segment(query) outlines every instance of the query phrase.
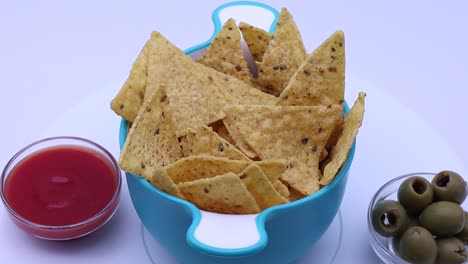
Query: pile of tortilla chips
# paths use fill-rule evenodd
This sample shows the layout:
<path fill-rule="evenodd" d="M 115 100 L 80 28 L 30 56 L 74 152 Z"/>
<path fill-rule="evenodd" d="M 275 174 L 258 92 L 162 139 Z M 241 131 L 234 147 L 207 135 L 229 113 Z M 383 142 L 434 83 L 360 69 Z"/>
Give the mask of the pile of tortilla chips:
<path fill-rule="evenodd" d="M 243 22 L 238 26 L 233 19 L 227 20 L 217 36 L 199 59 L 195 61 L 157 32 L 153 32 L 133 65 L 129 77 L 111 103 L 112 110 L 127 120 L 131 125 L 119 162 L 122 169 L 145 178 L 156 187 L 169 194 L 190 201 L 202 210 L 230 214 L 254 214 L 272 206 L 286 203 L 311 195 L 332 181 L 345 161 L 363 120 L 365 92 L 359 94 L 347 117 L 343 115 L 345 80 L 345 46 L 343 31 L 335 32 L 311 53 L 307 53 L 300 34 L 290 13 L 284 7 L 280 14 L 274 35 Z M 254 62 L 247 62 L 242 44 L 246 43 Z"/>

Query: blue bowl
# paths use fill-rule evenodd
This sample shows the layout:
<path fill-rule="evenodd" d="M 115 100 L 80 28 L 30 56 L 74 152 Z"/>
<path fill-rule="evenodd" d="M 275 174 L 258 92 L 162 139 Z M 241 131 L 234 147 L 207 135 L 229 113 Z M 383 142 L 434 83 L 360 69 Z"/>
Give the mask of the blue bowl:
<path fill-rule="evenodd" d="M 164 193 L 139 176 L 130 173 L 126 173 L 127 182 L 132 201 L 138 215 L 148 232 L 171 254 L 183 263 L 241 263 L 245 264 L 256 263 L 290 263 L 302 256 L 323 236 L 336 216 L 342 201 L 355 150 L 355 141 L 345 163 L 333 181 L 317 192 L 305 198 L 286 204 L 275 206 L 267 209 L 256 215 L 227 215 L 205 212 L 200 210 L 191 203 Z M 272 14 L 273 21 L 270 28 L 270 32 L 274 32 L 278 11 L 269 6 L 255 2 L 242 1 L 225 4 L 217 8 L 213 14 L 213 21 L 215 25 L 215 32 L 210 40 L 186 50 L 186 54 L 193 56 L 206 48 L 219 31 L 222 25 L 220 16 L 226 9 L 234 7 L 253 7 L 265 10 Z M 122 120 L 120 127 L 120 147 L 122 148 L 127 137 L 128 125 L 127 120 Z M 345 102 L 344 115 L 348 113 L 349 109 Z"/>

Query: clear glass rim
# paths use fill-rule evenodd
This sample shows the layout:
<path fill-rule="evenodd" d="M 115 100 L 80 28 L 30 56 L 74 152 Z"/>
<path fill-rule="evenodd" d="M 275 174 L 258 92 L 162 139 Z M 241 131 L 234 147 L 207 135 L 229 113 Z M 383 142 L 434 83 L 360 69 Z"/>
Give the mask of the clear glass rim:
<path fill-rule="evenodd" d="M 98 219 L 108 212 L 118 202 L 122 183 L 122 177 L 120 168 L 116 160 L 109 151 L 100 145 L 90 140 L 84 138 L 72 136 L 59 136 L 55 137 L 50 137 L 38 140 L 24 147 L 20 150 L 8 161 L 3 170 L 0 179 L 0 196 L 8 212 L 19 221 L 28 226 L 38 229 L 54 231 L 74 229 L 88 224 Z M 6 199 L 4 192 L 4 183 L 8 174 L 7 171 L 20 155 L 33 147 L 46 142 L 56 141 L 57 140 L 67 140 L 85 143 L 94 147 L 101 151 L 110 160 L 112 167 L 115 171 L 115 175 L 117 179 L 117 186 L 112 198 L 104 208 L 93 216 L 83 221 L 68 225 L 61 225 L 53 226 L 40 224 L 26 219 L 14 211 Z"/>
<path fill-rule="evenodd" d="M 384 191 L 391 185 L 403 179 L 414 176 L 434 176 L 436 173 L 426 172 L 413 172 L 396 177 L 382 185 L 373 196 L 369 204 L 368 209 L 367 217 L 368 225 L 369 232 L 371 240 L 371 244 L 374 249 L 378 251 L 385 256 L 385 260 L 390 261 L 393 263 L 409 263 L 398 256 L 389 250 L 387 246 L 382 243 L 378 236 L 380 236 L 373 230 L 372 219 L 372 210 L 375 205 L 379 201 L 379 198 Z"/>

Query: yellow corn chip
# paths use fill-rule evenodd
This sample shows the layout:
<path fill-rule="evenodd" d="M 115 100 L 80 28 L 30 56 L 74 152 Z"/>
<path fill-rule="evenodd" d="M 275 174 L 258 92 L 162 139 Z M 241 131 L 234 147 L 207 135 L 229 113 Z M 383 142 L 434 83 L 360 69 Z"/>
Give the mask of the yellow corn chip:
<path fill-rule="evenodd" d="M 342 135 L 335 146 L 332 150 L 330 155 L 331 155 L 330 161 L 325 167 L 323 176 L 320 181 L 320 184 L 326 185 L 332 181 L 336 175 L 346 159 L 350 149 L 355 139 L 362 122 L 364 116 L 365 106 L 365 99 L 366 93 L 360 92 L 358 97 L 353 106 L 350 110 L 348 114 L 344 121 Z"/>
<path fill-rule="evenodd" d="M 306 197 L 306 196 L 293 188 L 289 188 L 289 196 L 288 198 L 290 202 L 292 202 L 303 198 Z"/>
<path fill-rule="evenodd" d="M 244 139 L 238 130 L 234 125 L 234 121 L 230 117 L 226 116 L 223 120 L 223 122 L 225 126 L 228 131 L 230 136 L 233 140 L 238 148 L 250 158 L 254 158 L 258 156 L 255 152 L 248 144 Z"/>
<path fill-rule="evenodd" d="M 289 200 L 289 196 L 290 194 L 288 189 L 287 186 L 282 183 L 281 180 L 277 180 L 273 182 L 273 185 L 278 192 L 284 197 Z"/>
<path fill-rule="evenodd" d="M 237 104 L 243 104 L 266 105 L 274 105 L 277 101 L 277 97 L 271 95 L 263 92 L 257 89 L 234 77 L 229 76 L 207 66 L 199 64 L 204 67 L 207 72 L 206 74 L 212 78 L 213 83 L 219 87 L 224 92 L 230 95 L 235 98 Z"/>
<path fill-rule="evenodd" d="M 173 113 L 173 117 L 176 128 L 176 134 L 178 137 L 183 136 L 185 132 L 188 128 L 203 125 L 207 125 L 223 118 L 224 116 L 222 109 L 226 104 L 234 103 L 238 103 L 245 100 L 254 104 L 273 104 L 275 99 L 259 91 L 234 77 L 230 77 L 211 68 L 195 62 L 156 31 L 152 33 L 152 45 L 149 53 L 148 64 L 148 68 L 147 89 L 151 90 L 161 84 L 165 85 Z"/>
<path fill-rule="evenodd" d="M 189 182 L 186 182 L 178 184 L 181 191 L 188 200 L 196 205 L 199 209 L 212 212 L 228 214 L 252 214 L 259 213 L 260 210 L 253 195 L 249 192 L 239 177 L 234 173 L 227 173 L 227 174 L 205 179 L 200 179 Z"/>
<path fill-rule="evenodd" d="M 179 188 L 172 180 L 162 168 L 154 167 L 153 166 L 153 171 L 151 171 L 147 170 L 143 172 L 143 177 L 150 180 L 149 181 L 150 183 L 157 188 L 169 194 L 182 199 L 185 199 L 184 195 L 180 192 Z"/>
<path fill-rule="evenodd" d="M 233 145 L 236 146 L 236 144 L 223 122 L 222 120 L 219 120 L 209 125 L 215 133 L 216 133 L 222 138 Z"/>
<path fill-rule="evenodd" d="M 270 33 L 260 28 L 252 26 L 242 21 L 239 25 L 239 29 L 241 30 L 243 38 L 246 43 L 248 48 L 251 53 L 254 60 L 260 62 L 261 62 L 269 42 L 273 37 Z"/>
<path fill-rule="evenodd" d="M 283 159 L 288 161 L 289 167 L 281 176 L 282 180 L 305 195 L 309 195 L 319 189 L 319 157 L 332 131 L 342 114 L 341 107 L 337 105 L 323 106 L 276 106 L 233 105 L 224 107 L 227 117 L 233 119 L 233 124 L 245 140 L 255 151 L 261 159 Z"/>
<path fill-rule="evenodd" d="M 213 131 L 210 127 L 206 126 L 200 126 L 195 129 L 188 129 L 184 137 L 180 138 L 180 143 L 185 157 L 197 155 L 210 155 L 219 157 L 223 157 L 236 160 L 250 160 L 247 156 L 237 149 L 231 144 L 222 138 Z"/>
<path fill-rule="evenodd" d="M 258 165 L 252 164 L 247 167 L 244 171 L 239 174 L 240 178 L 249 191 L 254 197 L 261 211 L 268 208 L 276 205 L 283 204 L 288 202 L 275 188 L 268 178 L 265 175 L 262 170 Z"/>
<path fill-rule="evenodd" d="M 282 105 L 323 105 L 338 104 L 343 105 L 344 100 L 345 78 L 345 64 L 344 35 L 342 31 L 337 31 L 326 40 L 306 59 L 292 77 L 285 90 L 282 92 L 278 103 Z"/>
<path fill-rule="evenodd" d="M 147 41 L 133 65 L 128 78 L 116 96 L 111 102 L 111 109 L 116 113 L 130 122 L 134 121 L 140 108 L 143 103 L 145 95 L 147 68 L 148 53 L 150 48 L 150 41 Z"/>
<path fill-rule="evenodd" d="M 227 20 L 218 34 L 199 60 L 200 63 L 215 69 L 221 72 L 237 78 L 249 84 L 252 82 L 253 77 L 248 67 L 241 44 L 241 36 L 235 21 L 233 18 Z"/>
<path fill-rule="evenodd" d="M 161 86 L 155 89 L 140 109 L 134 123 L 130 129 L 124 146 L 120 156 L 119 163 L 120 167 L 124 170 L 142 176 L 151 174 L 155 168 L 162 167 L 174 162 L 182 157 L 182 151 L 175 133 L 175 129 L 172 117 L 169 99 L 166 94 L 165 86 Z"/>
<path fill-rule="evenodd" d="M 306 58 L 307 54 L 300 34 L 294 21 L 292 16 L 286 8 L 282 8 L 280 14 L 273 37 L 270 41 L 264 54 L 262 62 L 257 63 L 258 73 L 258 77 L 254 83 L 263 91 L 278 97 L 288 84 L 290 79 Z"/>
<path fill-rule="evenodd" d="M 284 171 L 286 167 L 285 162 L 281 160 L 248 161 L 244 160 L 232 160 L 225 158 L 203 155 L 199 155 L 197 156 L 192 156 L 181 159 L 165 167 L 166 172 L 173 180 L 177 184 L 183 182 L 187 182 L 199 179 L 213 177 L 217 175 L 221 175 L 229 172 L 238 173 L 242 172 L 245 168 L 251 164 L 256 164 L 260 166 L 266 175 L 272 182 L 278 179 L 278 178 Z"/>
<path fill-rule="evenodd" d="M 183 135 L 187 128 L 194 127 L 200 125 L 206 125 L 224 117 L 222 107 L 227 103 L 236 101 L 216 85 L 203 70 L 200 70 L 200 64 L 195 63 L 190 57 L 185 54 L 166 39 L 159 32 L 153 32 L 152 37 L 152 46 L 149 53 L 148 64 L 148 68 L 147 89 L 151 90 L 161 84 L 165 86 L 167 90 L 167 96 L 170 100 L 170 104 L 173 111 L 174 124 L 176 127 L 176 135 L 179 137 Z"/>

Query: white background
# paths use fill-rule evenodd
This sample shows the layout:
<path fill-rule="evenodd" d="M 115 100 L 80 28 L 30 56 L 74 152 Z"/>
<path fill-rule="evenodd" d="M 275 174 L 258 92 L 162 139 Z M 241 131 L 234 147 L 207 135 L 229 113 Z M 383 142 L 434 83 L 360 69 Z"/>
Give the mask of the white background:
<path fill-rule="evenodd" d="M 366 117 L 358 139 L 358 146 L 341 211 L 343 215 L 343 242 L 336 263 L 344 263 L 351 258 L 358 263 L 373 263 L 377 261 L 368 242 L 366 216 L 367 204 L 378 187 L 393 177 L 413 171 L 434 171 L 451 168 L 468 178 L 468 119 L 465 114 L 468 95 L 468 2 L 459 1 L 263 1 L 277 9 L 286 6 L 293 15 L 309 52 L 337 29 L 343 30 L 346 36 L 347 80 L 346 100 L 351 104 L 361 89 L 368 94 Z M 205 41 L 212 35 L 211 12 L 226 1 L 46 1 L 1 1 L 0 6 L 0 112 L 2 128 L 0 140 L 0 165 L 4 166 L 10 157 L 23 146 L 45 136 L 65 133 L 87 137 L 105 146 L 117 157 L 119 119 L 108 107 L 110 100 L 127 76 L 133 62 L 152 30 L 158 30 L 178 47 L 184 49 Z M 140 240 L 140 227 L 124 184 L 121 205 L 116 215 L 103 229 L 83 239 L 64 243 L 48 242 L 32 238 L 17 229 L 9 220 L 5 210 L 0 207 L 0 263 L 82 263 L 150 263 Z"/>

